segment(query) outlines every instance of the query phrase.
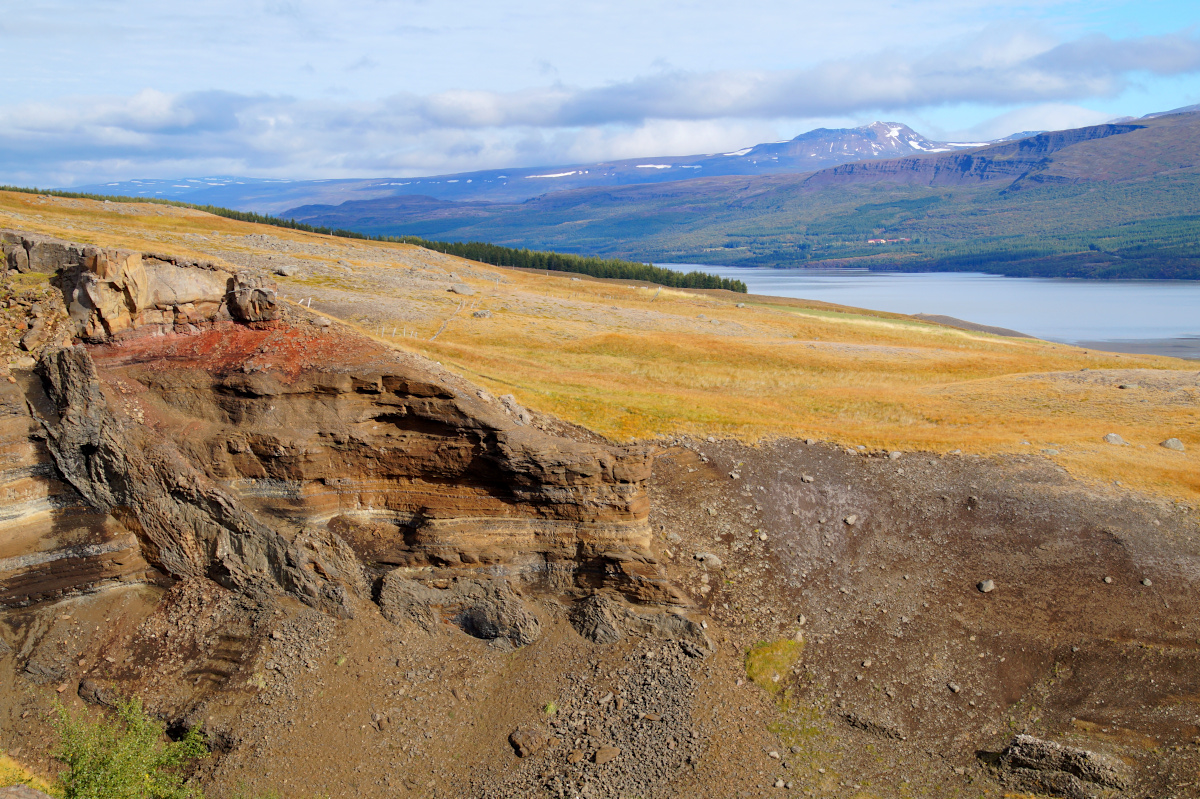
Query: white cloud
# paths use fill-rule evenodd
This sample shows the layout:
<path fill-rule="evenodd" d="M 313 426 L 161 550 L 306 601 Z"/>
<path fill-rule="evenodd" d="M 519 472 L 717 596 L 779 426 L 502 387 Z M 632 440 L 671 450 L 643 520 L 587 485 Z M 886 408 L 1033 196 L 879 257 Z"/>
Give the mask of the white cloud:
<path fill-rule="evenodd" d="M 1111 114 L 1075 105 L 1060 103 L 1044 103 L 1012 110 L 986 120 L 964 131 L 957 131 L 949 137 L 953 140 L 976 141 L 994 139 L 1026 131 L 1043 130 L 1060 130 L 1100 124 L 1111 120 Z"/>
<path fill-rule="evenodd" d="M 597 87 L 549 86 L 510 92 L 452 90 L 423 95 L 398 93 L 377 101 L 215 91 L 170 93 L 150 88 L 126 97 L 74 97 L 16 105 L 0 118 L 0 181 L 68 184 L 106 179 L 230 172 L 268 176 L 309 177 L 430 174 L 514 165 L 549 165 L 606 159 L 728 150 L 776 137 L 781 120 L 846 119 L 879 113 L 894 117 L 966 102 L 993 109 L 1019 107 L 977 126 L 974 135 L 1004 135 L 1021 129 L 1066 127 L 1102 120 L 1073 102 L 1118 95 L 1143 74 L 1184 75 L 1200 73 L 1200 40 L 1192 33 L 1122 39 L 1090 36 L 1061 44 L 1014 29 L 1001 36 L 994 31 L 957 47 L 915 56 L 889 50 L 863 58 L 831 60 L 801 70 L 661 72 Z"/>

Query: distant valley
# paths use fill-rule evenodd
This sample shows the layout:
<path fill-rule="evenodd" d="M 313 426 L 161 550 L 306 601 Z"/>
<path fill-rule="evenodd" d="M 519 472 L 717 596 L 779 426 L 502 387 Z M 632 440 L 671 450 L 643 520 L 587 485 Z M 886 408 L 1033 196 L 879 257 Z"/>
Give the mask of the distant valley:
<path fill-rule="evenodd" d="M 430 197 L 394 197 L 292 208 L 282 215 L 307 223 L 380 235 L 485 241 L 512 246 L 586 253 L 655 262 L 773 266 L 857 266 L 882 269 L 980 271 L 1005 274 L 1105 278 L 1200 278 L 1200 109 L 1190 108 L 1140 119 L 1037 135 L 962 150 L 932 147 L 904 157 L 863 159 L 809 172 L 705 177 L 670 182 L 561 191 L 514 203 L 456 202 Z"/>

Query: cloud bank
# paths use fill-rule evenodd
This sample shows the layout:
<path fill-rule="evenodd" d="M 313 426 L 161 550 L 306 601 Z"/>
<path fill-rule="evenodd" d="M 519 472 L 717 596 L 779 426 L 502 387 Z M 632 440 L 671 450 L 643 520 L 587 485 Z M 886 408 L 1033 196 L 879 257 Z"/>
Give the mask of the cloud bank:
<path fill-rule="evenodd" d="M 425 95 L 400 93 L 375 101 L 343 101 L 221 91 L 169 93 L 148 89 L 128 97 L 79 97 L 19 105 L 0 116 L 0 173 L 7 182 L 77 183 L 118 177 L 226 173 L 312 177 L 427 174 L 511 165 L 557 163 L 656 154 L 630 147 L 708 145 L 713 149 L 755 142 L 733 136 L 765 136 L 777 121 L 853 118 L 866 114 L 898 114 L 960 103 L 1061 108 L 1068 102 L 1117 96 L 1143 77 L 1200 74 L 1200 37 L 1187 33 L 1117 39 L 1096 34 L 1058 45 L 1020 33 L 974 41 L 967 46 L 916 57 L 888 51 L 857 59 L 829 60 L 806 69 L 767 71 L 665 71 L 599 87 L 546 86 L 511 92 L 454 90 Z"/>

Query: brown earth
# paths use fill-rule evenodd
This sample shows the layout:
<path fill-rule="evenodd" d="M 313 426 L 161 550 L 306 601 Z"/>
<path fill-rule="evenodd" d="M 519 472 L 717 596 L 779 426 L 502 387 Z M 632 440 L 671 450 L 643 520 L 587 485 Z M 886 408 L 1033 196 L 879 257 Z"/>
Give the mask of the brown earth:
<path fill-rule="evenodd" d="M 218 292 L 200 316 L 145 317 L 126 291 L 129 327 L 107 336 L 95 316 L 69 317 L 60 292 L 37 295 L 49 334 L 31 364 L 12 357 L 11 380 L 0 382 L 0 747 L 48 774 L 53 699 L 97 714 L 121 696 L 138 695 L 174 734 L 199 723 L 215 752 L 194 774 L 209 795 L 500 797 L 996 796 L 1037 789 L 1068 796 L 1200 796 L 1200 623 L 1194 609 L 1200 575 L 1200 525 L 1185 502 L 1076 480 L 1046 456 L 889 452 L 786 437 L 758 442 L 667 436 L 623 446 L 480 389 L 420 355 L 398 352 L 296 306 L 275 306 L 272 288 L 257 280 L 256 307 L 278 319 L 236 321 Z M 1040 743 L 1004 750 L 1017 732 L 1075 747 L 1064 751 Z M 62 347 L 62 338 L 89 329 L 100 342 Z"/>

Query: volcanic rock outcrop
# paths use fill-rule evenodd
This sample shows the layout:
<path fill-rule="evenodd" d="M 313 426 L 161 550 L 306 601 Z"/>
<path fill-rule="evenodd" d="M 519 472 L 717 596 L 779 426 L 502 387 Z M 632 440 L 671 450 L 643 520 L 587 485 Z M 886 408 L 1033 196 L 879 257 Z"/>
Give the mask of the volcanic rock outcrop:
<path fill-rule="evenodd" d="M 15 605 L 108 579 L 207 577 L 245 591 L 286 591 L 327 610 L 348 615 L 353 595 L 366 596 L 369 583 L 398 568 L 398 579 L 442 579 L 446 574 L 506 578 L 575 597 L 610 588 L 641 602 L 682 603 L 650 555 L 645 482 L 650 474 L 650 452 L 577 440 L 543 430 L 510 398 L 500 401 L 420 357 L 390 351 L 362 337 L 332 330 L 301 316 L 282 319 L 272 283 L 260 276 L 118 251 L 62 244 L 57 280 L 83 346 L 46 348 L 34 377 L 22 376 L 26 413 L 15 395 L 8 404 L 8 446 L 25 453 L 20 470 L 7 473 L 9 487 L 36 474 L 90 521 L 65 536 L 39 536 L 35 548 L 50 551 L 0 553 L 1 600 Z M 80 558 L 87 580 L 36 569 Z M 17 493 L 9 489 L 9 518 L 29 522 Z M 504 623 L 500 634 L 520 642 L 532 626 L 510 635 Z M 121 568 L 98 567 L 119 552 Z"/>

